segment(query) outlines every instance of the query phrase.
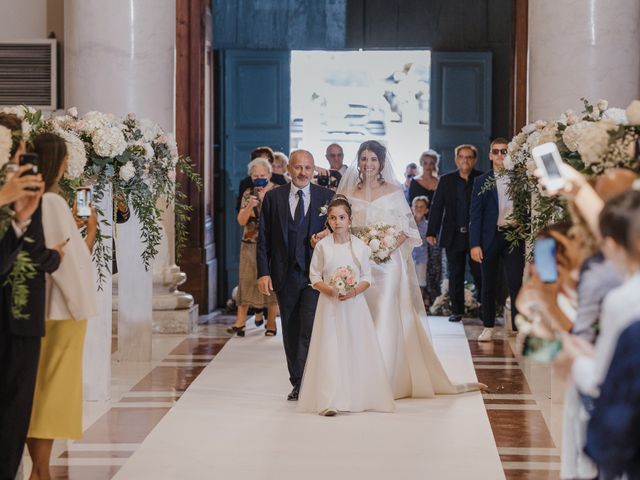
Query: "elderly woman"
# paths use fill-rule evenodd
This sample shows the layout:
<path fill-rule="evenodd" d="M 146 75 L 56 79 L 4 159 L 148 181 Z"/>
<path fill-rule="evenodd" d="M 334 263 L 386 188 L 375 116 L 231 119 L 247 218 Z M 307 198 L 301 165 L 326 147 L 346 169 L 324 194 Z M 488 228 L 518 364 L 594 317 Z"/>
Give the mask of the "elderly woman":
<path fill-rule="evenodd" d="M 254 186 L 246 189 L 242 195 L 241 207 L 237 216 L 238 223 L 244 227 L 240 253 L 240 277 L 237 298 L 238 311 L 235 324 L 227 329 L 228 333 L 244 337 L 249 307 L 268 309 L 268 315 L 265 336 L 275 336 L 277 332 L 275 319 L 278 311 L 277 301 L 275 295 L 267 296 L 259 292 L 257 284 L 257 271 L 256 248 L 258 236 L 258 225 L 263 198 L 267 191 L 273 188 L 275 184 L 271 182 L 272 168 L 268 160 L 264 158 L 256 158 L 249 163 L 248 172 Z"/>

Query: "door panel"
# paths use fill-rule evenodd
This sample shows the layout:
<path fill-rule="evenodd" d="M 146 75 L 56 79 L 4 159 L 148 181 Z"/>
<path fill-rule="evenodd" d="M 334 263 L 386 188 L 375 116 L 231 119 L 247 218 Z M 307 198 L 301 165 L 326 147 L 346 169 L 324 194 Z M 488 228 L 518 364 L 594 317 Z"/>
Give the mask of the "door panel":
<path fill-rule="evenodd" d="M 224 231 L 223 261 L 224 265 L 221 269 L 221 285 L 229 297 L 233 287 L 238 284 L 240 239 L 242 230 L 236 220 L 236 201 L 240 182 L 246 175 L 251 151 L 258 146 L 267 145 L 277 151 L 289 152 L 290 97 L 290 53 L 281 51 L 226 50 L 221 53 L 223 76 L 222 94 L 224 118 L 223 119 L 222 145 L 223 167 L 221 174 L 221 186 L 224 190 L 222 195 L 225 219 L 220 224 Z"/>
<path fill-rule="evenodd" d="M 452 53 L 432 52 L 430 147 L 441 154 L 440 172 L 445 173 L 455 169 L 454 156 L 454 149 L 458 144 L 468 143 L 477 146 L 479 154 L 478 169 L 486 171 L 489 167 L 488 154 L 491 132 L 491 52 L 458 52 Z"/>

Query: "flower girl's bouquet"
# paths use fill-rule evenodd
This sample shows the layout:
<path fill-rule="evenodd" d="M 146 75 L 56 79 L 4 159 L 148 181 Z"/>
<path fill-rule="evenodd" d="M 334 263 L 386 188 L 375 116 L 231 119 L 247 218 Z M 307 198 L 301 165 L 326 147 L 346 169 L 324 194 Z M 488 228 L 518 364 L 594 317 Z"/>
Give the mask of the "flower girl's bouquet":
<path fill-rule="evenodd" d="M 344 266 L 338 268 L 332 275 L 329 281 L 329 285 L 337 290 L 340 295 L 342 296 L 346 295 L 355 288 L 357 284 L 354 272 L 350 266 Z"/>
<path fill-rule="evenodd" d="M 357 237 L 367 244 L 372 252 L 370 257 L 375 263 L 380 264 L 388 262 L 390 259 L 392 251 L 397 247 L 397 241 L 399 234 L 393 226 L 380 222 L 366 227 L 357 233 Z"/>

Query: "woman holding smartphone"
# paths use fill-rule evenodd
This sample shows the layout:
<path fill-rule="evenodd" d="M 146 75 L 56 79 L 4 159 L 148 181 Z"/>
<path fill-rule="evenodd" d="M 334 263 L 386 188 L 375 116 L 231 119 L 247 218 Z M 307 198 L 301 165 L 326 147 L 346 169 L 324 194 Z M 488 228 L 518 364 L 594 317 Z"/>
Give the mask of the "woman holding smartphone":
<path fill-rule="evenodd" d="M 65 140 L 54 134 L 48 133 L 39 135 L 33 139 L 33 149 L 40 157 L 39 169 L 45 182 L 45 193 L 42 200 L 42 221 L 46 245 L 54 245 L 62 241 L 66 242 L 65 255 L 56 271 L 46 276 L 45 319 L 46 335 L 42 343 L 32 412 L 27 441 L 27 446 L 33 462 L 32 478 L 50 478 L 49 467 L 53 439 L 77 439 L 82 437 L 82 366 L 83 348 L 87 319 L 96 313 L 96 295 L 94 283 L 94 269 L 90 256 L 97 229 L 96 209 L 92 208 L 86 226 L 86 239 L 82 238 L 66 200 L 58 194 L 59 189 L 58 182 L 66 170 L 67 152 Z"/>

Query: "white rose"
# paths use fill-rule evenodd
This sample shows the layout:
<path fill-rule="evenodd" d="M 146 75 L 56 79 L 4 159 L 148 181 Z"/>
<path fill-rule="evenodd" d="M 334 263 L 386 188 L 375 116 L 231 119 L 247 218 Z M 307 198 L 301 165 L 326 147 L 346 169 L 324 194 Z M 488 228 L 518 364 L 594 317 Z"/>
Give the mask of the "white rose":
<path fill-rule="evenodd" d="M 539 120 L 535 122 L 535 125 L 536 129 L 540 130 L 547 126 L 547 122 L 542 120 Z"/>
<path fill-rule="evenodd" d="M 608 109 L 608 101 L 603 99 L 601 99 L 597 101 L 596 106 L 600 111 L 604 111 Z"/>
<path fill-rule="evenodd" d="M 371 237 L 375 237 L 379 235 L 379 234 L 378 230 L 374 229 L 371 229 L 369 232 L 369 234 Z"/>
<path fill-rule="evenodd" d="M 635 100 L 626 108 L 626 114 L 629 125 L 640 125 L 640 100 Z"/>
<path fill-rule="evenodd" d="M 627 114 L 625 110 L 620 108 L 609 108 L 603 113 L 603 118 L 613 120 L 616 124 L 620 125 L 624 125 L 628 124 Z"/>
<path fill-rule="evenodd" d="M 150 160 L 154 158 L 155 154 L 154 150 L 151 144 L 149 143 L 144 143 L 145 154 L 145 158 L 148 160 Z"/>
<path fill-rule="evenodd" d="M 373 239 L 369 244 L 369 248 L 370 248 L 372 252 L 376 252 L 379 250 L 380 246 L 380 241 L 377 239 Z"/>
<path fill-rule="evenodd" d="M 390 235 L 388 235 L 384 237 L 384 244 L 388 247 L 394 247 L 395 245 L 395 240 L 394 236 Z"/>
<path fill-rule="evenodd" d="M 133 163 L 129 161 L 119 169 L 119 176 L 124 182 L 128 182 L 130 180 L 134 177 L 136 172 Z"/>
<path fill-rule="evenodd" d="M 531 123 L 527 125 L 525 125 L 522 129 L 522 133 L 528 135 L 532 133 L 536 130 L 536 125 L 535 123 Z"/>
<path fill-rule="evenodd" d="M 376 256 L 381 260 L 386 259 L 388 255 L 388 252 L 384 250 L 380 250 L 376 252 Z"/>
<path fill-rule="evenodd" d="M 67 109 L 66 113 L 70 116 L 74 118 L 77 118 L 78 116 L 78 111 L 76 107 L 72 107 L 68 109 Z"/>

